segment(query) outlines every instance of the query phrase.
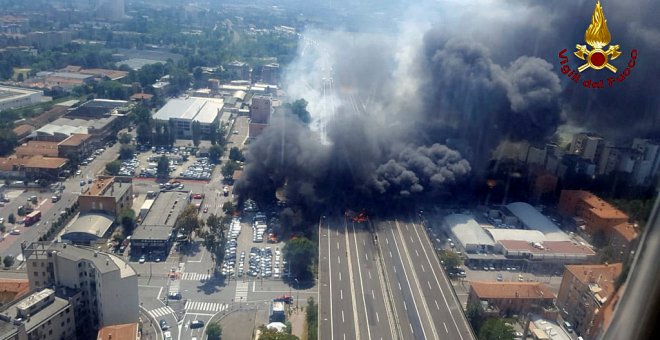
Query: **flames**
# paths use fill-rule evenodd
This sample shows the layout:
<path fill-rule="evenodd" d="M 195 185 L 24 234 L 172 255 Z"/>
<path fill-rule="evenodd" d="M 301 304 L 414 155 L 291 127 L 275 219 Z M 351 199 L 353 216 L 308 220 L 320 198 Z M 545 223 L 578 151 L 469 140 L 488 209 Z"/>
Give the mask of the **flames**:
<path fill-rule="evenodd" d="M 610 33 L 607 27 L 605 18 L 600 1 L 598 1 L 594 10 L 592 17 L 592 21 L 585 33 L 585 40 L 588 44 L 594 48 L 600 49 L 610 43 L 611 38 Z"/>

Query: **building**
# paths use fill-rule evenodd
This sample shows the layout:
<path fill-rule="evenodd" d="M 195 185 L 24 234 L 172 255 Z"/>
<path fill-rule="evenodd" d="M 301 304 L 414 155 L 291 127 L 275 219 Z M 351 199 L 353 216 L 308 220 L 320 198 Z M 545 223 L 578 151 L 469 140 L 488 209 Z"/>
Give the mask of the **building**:
<path fill-rule="evenodd" d="M 517 315 L 523 315 L 529 312 L 538 312 L 544 309 L 553 309 L 555 296 L 553 292 L 541 282 L 485 282 L 471 281 L 468 299 L 468 305 L 473 304 L 477 304 L 484 307 L 484 310 L 490 310 L 503 316 Z"/>
<path fill-rule="evenodd" d="M 2 306 L 6 305 L 14 301 L 19 299 L 29 293 L 29 284 L 28 280 L 16 279 L 6 279 L 2 278 L 4 279 L 0 279 L 0 309 L 2 309 Z"/>
<path fill-rule="evenodd" d="M 558 228 L 555 224 L 542 214 L 535 208 L 527 203 L 521 202 L 515 202 L 507 205 L 506 204 L 505 215 L 512 215 L 516 217 L 522 227 L 529 230 L 536 230 L 544 234 L 547 241 L 565 241 L 569 240 L 568 235 Z"/>
<path fill-rule="evenodd" d="M 611 231 L 607 234 L 609 243 L 608 244 L 612 250 L 612 257 L 614 261 L 625 262 L 632 253 L 637 248 L 637 244 L 639 233 L 638 228 L 634 224 L 626 222 L 616 225 L 609 230 Z"/>
<path fill-rule="evenodd" d="M 143 221 L 135 230 L 131 238 L 131 256 L 136 257 L 144 255 L 150 258 L 166 258 L 173 241 L 174 232 L 174 228 L 177 219 L 180 214 L 190 202 L 188 193 L 175 191 L 166 191 L 159 194 L 147 213 Z"/>
<path fill-rule="evenodd" d="M 15 339 L 19 340 L 28 339 L 76 339 L 76 322 L 71 301 L 56 296 L 54 289 L 45 288 L 35 292 L 15 302 L 3 309 L 0 313 L 0 339 Z"/>
<path fill-rule="evenodd" d="M 470 216 L 461 214 L 453 214 L 445 217 L 443 222 L 445 227 L 450 230 L 453 237 L 467 253 L 483 252 L 487 251 L 489 252 L 494 251 L 495 243 L 488 233 Z"/>
<path fill-rule="evenodd" d="M 103 176 L 99 176 L 93 181 L 91 185 L 82 192 L 78 197 L 79 209 L 81 213 L 96 212 L 105 213 L 118 218 L 122 210 L 132 208 L 133 200 L 132 180 L 129 178 L 123 178 Z"/>
<path fill-rule="evenodd" d="M 44 96 L 44 92 L 41 90 L 35 90 L 24 88 L 0 85 L 0 111 L 8 109 L 15 109 L 39 103 L 49 101 L 51 98 Z"/>
<path fill-rule="evenodd" d="M 129 324 L 125 324 L 106 326 L 100 329 L 98 333 L 97 340 L 140 340 L 140 328 L 138 323 L 131 323 Z"/>
<path fill-rule="evenodd" d="M 276 63 L 273 63 L 262 66 L 261 73 L 261 81 L 268 84 L 279 84 L 280 80 L 280 65 Z"/>
<path fill-rule="evenodd" d="M 98 329 L 105 326 L 138 322 L 139 306 L 137 280 L 137 275 L 134 269 L 126 262 L 119 257 L 90 248 L 71 245 L 64 243 L 36 242 L 26 246 L 23 250 L 31 289 L 54 287 L 58 290 L 63 287 L 81 292 L 82 300 L 75 304 L 77 325 L 80 332 L 93 332 L 95 336 Z"/>
<path fill-rule="evenodd" d="M 42 141 L 30 141 L 19 146 L 15 150 L 15 155 L 20 158 L 27 157 L 35 156 L 52 157 L 59 157 L 58 142 Z"/>
<path fill-rule="evenodd" d="M 600 159 L 603 149 L 606 145 L 606 141 L 602 137 L 595 134 L 589 133 L 579 133 L 574 135 L 573 140 L 570 146 L 569 153 L 572 154 L 577 155 L 584 159 L 594 162 L 598 161 Z"/>
<path fill-rule="evenodd" d="M 39 155 L 37 156 L 32 156 L 19 158 L 14 156 L 6 158 L 0 157 L 0 174 L 9 178 L 27 178 L 31 180 L 44 178 L 57 179 L 64 170 L 64 167 L 67 163 L 67 159 L 55 157 L 44 157 Z"/>
<path fill-rule="evenodd" d="M 91 144 L 91 135 L 87 134 L 71 134 L 68 138 L 58 143 L 58 151 L 59 157 L 66 158 L 70 159 L 74 157 L 80 160 L 82 160 L 93 151 L 93 147 Z"/>
<path fill-rule="evenodd" d="M 592 235 L 599 231 L 607 233 L 609 229 L 619 224 L 628 222 L 629 217 L 624 213 L 590 192 L 579 190 L 562 190 L 558 206 L 559 213 L 566 217 L 580 217 L 585 223 L 584 228 L 587 233 Z"/>
<path fill-rule="evenodd" d="M 34 126 L 27 124 L 23 124 L 16 126 L 13 130 L 17 137 L 18 142 L 21 143 L 25 141 L 35 129 Z"/>
<path fill-rule="evenodd" d="M 271 98 L 262 96 L 253 96 L 250 107 L 250 121 L 248 135 L 249 138 L 255 138 L 260 135 L 263 131 L 269 124 L 271 116 L 273 112 L 273 107 Z"/>
<path fill-rule="evenodd" d="M 638 152 L 640 156 L 636 161 L 633 169 L 632 178 L 634 185 L 652 185 L 660 173 L 660 142 L 646 139 L 635 138 L 633 141 L 632 149 Z"/>
<path fill-rule="evenodd" d="M 193 133 L 193 123 L 199 123 L 201 139 L 209 139 L 210 137 L 212 128 L 218 129 L 224 103 L 223 99 L 209 98 L 187 97 L 189 98 L 176 98 L 169 101 L 153 116 L 154 120 L 169 122 L 173 127 L 177 137 L 181 139 L 192 139 Z"/>
<path fill-rule="evenodd" d="M 247 63 L 238 61 L 234 61 L 226 65 L 226 69 L 231 75 L 232 79 L 243 80 L 250 80 L 250 67 Z"/>
<path fill-rule="evenodd" d="M 556 303 L 564 319 L 570 322 L 578 334 L 585 335 L 590 333 L 590 329 L 594 326 L 594 322 L 610 297 L 615 293 L 616 287 L 616 281 L 622 271 L 623 266 L 620 262 L 614 264 L 592 265 L 567 265 L 564 273 Z"/>
<path fill-rule="evenodd" d="M 66 228 L 64 233 L 60 237 L 63 241 L 83 245 L 90 245 L 99 240 L 106 238 L 110 234 L 115 221 L 115 216 L 102 213 L 87 213 L 78 215 L 74 221 Z"/>
<path fill-rule="evenodd" d="M 42 50 L 50 49 L 54 47 L 61 46 L 70 43 L 72 39 L 72 31 L 36 31 L 34 32 L 30 32 L 26 34 L 27 43 L 39 49 L 44 49 Z"/>
<path fill-rule="evenodd" d="M 625 292 L 626 284 L 622 284 L 617 290 L 604 304 L 595 317 L 592 323 L 592 327 L 587 330 L 587 334 L 583 338 L 591 340 L 592 339 L 601 339 L 604 333 L 608 328 L 612 320 L 614 313 L 616 307 L 624 292 Z"/>

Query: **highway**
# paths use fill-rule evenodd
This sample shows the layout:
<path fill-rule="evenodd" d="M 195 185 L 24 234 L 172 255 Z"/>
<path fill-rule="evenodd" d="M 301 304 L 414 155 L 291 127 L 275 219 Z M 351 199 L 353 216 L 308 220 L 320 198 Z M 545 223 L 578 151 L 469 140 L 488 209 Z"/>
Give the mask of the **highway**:
<path fill-rule="evenodd" d="M 450 339 L 470 340 L 474 338 L 458 302 L 434 252 L 431 244 L 422 226 L 411 221 L 392 220 L 363 223 L 355 223 L 343 217 L 330 217 L 319 224 L 319 333 L 322 339 Z"/>

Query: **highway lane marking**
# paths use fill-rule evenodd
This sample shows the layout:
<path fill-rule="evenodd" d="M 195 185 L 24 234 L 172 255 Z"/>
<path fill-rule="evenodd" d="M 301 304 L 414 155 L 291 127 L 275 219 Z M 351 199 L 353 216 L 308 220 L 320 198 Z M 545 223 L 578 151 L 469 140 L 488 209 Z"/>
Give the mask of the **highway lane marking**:
<path fill-rule="evenodd" d="M 375 299 L 375 295 L 373 289 L 371 291 L 372 295 L 372 299 L 376 300 Z"/>
<path fill-rule="evenodd" d="M 447 326 L 445 322 L 443 322 L 443 324 L 447 334 L 449 333 L 448 330 Z"/>
<path fill-rule="evenodd" d="M 423 264 L 421 264 L 421 268 L 423 272 L 425 272 L 425 268 L 424 268 Z"/>
<path fill-rule="evenodd" d="M 403 290 L 402 289 L 400 282 L 398 282 L 398 283 L 399 290 Z"/>
<path fill-rule="evenodd" d="M 369 278 L 372 279 L 371 273 L 372 272 L 368 271 Z"/>
<path fill-rule="evenodd" d="M 411 235 L 410 238 L 410 239 L 413 244 L 414 242 L 414 241 Z"/>
<path fill-rule="evenodd" d="M 377 311 L 376 313 L 376 318 L 378 324 L 379 322 L 379 316 Z"/>
<path fill-rule="evenodd" d="M 396 269 L 396 267 L 394 266 L 392 267 L 395 273 L 397 272 Z"/>
<path fill-rule="evenodd" d="M 387 237 L 386 240 L 386 244 L 389 245 L 389 241 Z"/>
<path fill-rule="evenodd" d="M 329 300 L 330 310 L 330 331 L 331 329 L 330 339 L 334 339 L 334 327 L 333 306 L 332 281 L 331 276 L 332 278 L 332 267 L 330 258 L 331 254 L 330 237 L 328 237 L 328 256 L 329 276 L 330 280 L 329 285 L 330 293 L 329 291 L 330 302 Z"/>
<path fill-rule="evenodd" d="M 364 239 L 363 240 L 363 246 L 366 246 L 366 243 Z"/>
<path fill-rule="evenodd" d="M 389 251 L 389 255 L 391 259 L 393 256 L 392 257 L 392 253 L 393 252 Z"/>
<path fill-rule="evenodd" d="M 349 235 L 348 224 L 346 220 L 344 220 L 344 231 L 346 250 L 347 261 L 349 273 L 350 292 L 351 296 L 352 309 L 354 317 L 353 317 L 355 333 L 359 336 L 360 332 L 360 324 L 357 316 L 356 315 L 358 309 L 357 304 L 356 297 L 357 299 L 356 289 L 353 284 L 354 280 L 354 274 L 353 269 L 352 258 L 351 254 L 347 254 L 352 251 L 351 250 L 349 239 Z M 354 232 L 354 237 L 356 253 L 358 272 L 360 275 L 360 280 L 361 280 L 361 270 L 359 270 L 359 255 L 357 252 L 357 240 Z M 363 304 L 364 302 L 364 294 L 362 294 Z M 365 304 L 365 315 L 366 313 L 366 302 Z M 370 331 L 367 325 L 367 327 L 368 333 Z M 354 224 L 352 224 L 353 229 L 354 231 Z M 362 287 L 361 292 L 365 289 Z M 362 286 L 362 280 L 360 282 L 361 286 Z"/>
<path fill-rule="evenodd" d="M 340 249 L 339 242 L 337 242 L 337 249 L 339 250 Z"/>
<path fill-rule="evenodd" d="M 407 310 L 407 305 L 405 301 L 403 301 L 404 306 L 404 310 L 408 311 Z"/>
<path fill-rule="evenodd" d="M 422 249 L 429 264 L 435 280 L 439 288 L 442 297 L 448 310 L 458 334 L 461 340 L 463 340 L 463 336 L 458 326 L 458 324 L 448 303 L 447 299 L 441 286 L 437 275 L 433 267 L 433 263 L 432 263 L 424 246 L 424 242 L 422 241 L 421 237 L 415 228 L 415 232 L 420 240 L 420 243 L 422 243 Z M 462 318 L 464 324 L 467 330 L 471 329 L 467 322 L 467 318 Z M 459 301 L 454 297 L 453 301 L 456 305 L 460 306 Z M 428 242 L 427 245 L 433 250 L 433 246 L 427 238 Z M 447 285 L 451 289 L 449 282 Z M 442 275 L 442 269 L 440 269 L 441 273 Z"/>
<path fill-rule="evenodd" d="M 342 278 L 341 272 L 338 272 L 339 276 L 339 279 L 341 282 Z"/>
<path fill-rule="evenodd" d="M 365 257 L 367 261 L 369 260 L 368 255 L 369 254 L 365 253 Z"/>
<path fill-rule="evenodd" d="M 343 300 L 343 290 L 340 290 L 340 299 Z"/>
<path fill-rule="evenodd" d="M 418 250 L 416 248 L 415 250 L 416 256 L 419 256 Z"/>
<path fill-rule="evenodd" d="M 437 309 L 440 310 L 437 300 L 434 300 L 435 304 Z"/>
<path fill-rule="evenodd" d="M 338 264 L 341 264 L 340 258 L 341 257 L 337 256 Z"/>
<path fill-rule="evenodd" d="M 410 329 L 411 329 L 411 333 L 414 334 L 414 330 L 411 323 L 409 323 Z"/>
<path fill-rule="evenodd" d="M 429 287 L 430 290 L 432 290 L 432 289 L 431 285 L 429 281 L 427 281 L 427 283 Z"/>
<path fill-rule="evenodd" d="M 362 297 L 364 309 L 365 316 L 368 339 L 371 340 L 371 333 L 370 328 L 368 325 L 368 320 L 369 320 L 367 307 L 366 302 L 365 295 L 366 294 L 362 293 Z M 358 244 L 357 239 L 357 234 L 355 230 L 355 226 L 356 225 L 352 224 L 353 234 L 354 241 L 358 268 L 362 267 L 361 266 L 359 256 Z M 364 292 L 364 288 L 362 274 L 362 270 L 358 270 L 361 291 Z M 372 297 L 373 295 L 373 289 L 372 291 Z M 356 332 L 357 333 L 360 331 Z"/>
<path fill-rule="evenodd" d="M 345 321 L 344 312 L 342 309 L 341 313 L 342 317 L 342 323 L 346 322 Z"/>

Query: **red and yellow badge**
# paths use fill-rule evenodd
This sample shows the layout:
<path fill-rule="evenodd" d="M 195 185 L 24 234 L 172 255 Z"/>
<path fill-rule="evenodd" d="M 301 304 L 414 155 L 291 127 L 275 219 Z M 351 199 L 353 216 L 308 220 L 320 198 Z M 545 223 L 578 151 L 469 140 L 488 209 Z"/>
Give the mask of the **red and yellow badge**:
<path fill-rule="evenodd" d="M 559 54 L 561 68 L 561 72 L 566 75 L 577 84 L 581 77 L 580 73 L 590 68 L 594 70 L 600 70 L 605 68 L 616 74 L 618 69 L 609 62 L 618 58 L 621 54 L 619 45 L 610 45 L 611 37 L 610 33 L 607 27 L 607 22 L 600 1 L 597 1 L 590 23 L 585 33 L 585 42 L 591 47 L 591 51 L 586 45 L 577 44 L 574 54 L 576 57 L 586 62 L 577 68 L 577 72 L 573 70 L 567 65 L 568 59 L 565 54 L 567 50 L 562 50 Z M 637 50 L 633 49 L 630 53 L 631 57 L 626 68 L 620 74 L 607 78 L 608 87 L 612 87 L 615 82 L 623 82 L 630 74 L 631 70 L 635 65 L 637 57 Z M 589 79 L 583 81 L 583 86 L 587 88 L 604 88 L 605 80 L 593 80 Z M 604 48 L 609 45 L 608 49 Z"/>

